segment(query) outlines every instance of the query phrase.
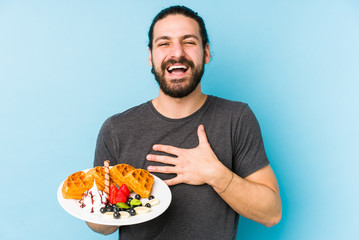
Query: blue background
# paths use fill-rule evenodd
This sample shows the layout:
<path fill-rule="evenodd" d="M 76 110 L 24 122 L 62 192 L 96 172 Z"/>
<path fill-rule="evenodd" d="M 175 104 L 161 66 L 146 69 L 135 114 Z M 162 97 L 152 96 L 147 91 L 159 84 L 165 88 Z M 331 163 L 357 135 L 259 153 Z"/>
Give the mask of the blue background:
<path fill-rule="evenodd" d="M 163 8 L 176 3 L 184 4 L 194 9 L 205 19 L 211 43 L 212 61 L 207 65 L 203 83 L 204 93 L 249 103 L 260 122 L 267 152 L 279 182 L 283 206 L 283 217 L 278 225 L 268 228 L 245 218 L 240 219 L 238 234 L 240 239 L 359 239 L 359 183 L 358 179 L 359 117 L 359 2 L 355 0 L 332 0 L 272 1 L 262 0 L 240 1 L 132 1 L 109 0 L 55 1 L 36 0 L 30 1 L 0 0 L 0 122 L 1 196 L 0 239 L 117 239 L 117 235 L 101 236 L 91 231 L 84 223 L 65 212 L 58 204 L 56 194 L 59 184 L 72 172 L 91 167 L 98 132 L 105 118 L 157 96 L 158 89 L 148 66 L 147 31 L 154 15 Z"/>

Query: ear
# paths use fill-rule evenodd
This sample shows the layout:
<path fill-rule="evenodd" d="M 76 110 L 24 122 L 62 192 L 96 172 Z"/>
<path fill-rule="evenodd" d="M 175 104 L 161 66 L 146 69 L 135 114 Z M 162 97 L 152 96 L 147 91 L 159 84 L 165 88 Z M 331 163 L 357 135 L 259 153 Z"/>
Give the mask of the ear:
<path fill-rule="evenodd" d="M 148 59 L 150 67 L 154 66 L 152 64 L 152 53 L 150 47 L 149 50 L 149 58 Z"/>
<path fill-rule="evenodd" d="M 204 56 L 205 64 L 206 64 L 210 61 L 211 55 L 209 48 L 209 44 L 207 43 L 204 50 Z"/>
<path fill-rule="evenodd" d="M 205 64 L 209 63 L 209 60 L 211 60 L 211 52 L 209 50 L 209 44 L 207 43 L 205 48 L 204 49 L 204 63 L 207 63 Z"/>

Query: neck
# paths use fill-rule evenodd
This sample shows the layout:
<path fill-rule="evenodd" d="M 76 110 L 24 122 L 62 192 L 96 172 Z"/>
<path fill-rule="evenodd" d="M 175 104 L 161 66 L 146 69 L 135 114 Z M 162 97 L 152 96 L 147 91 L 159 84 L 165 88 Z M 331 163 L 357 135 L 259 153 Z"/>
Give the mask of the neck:
<path fill-rule="evenodd" d="M 166 95 L 160 90 L 158 97 L 152 100 L 152 104 L 159 113 L 168 118 L 177 119 L 184 118 L 192 114 L 202 107 L 205 102 L 207 98 L 207 95 L 203 94 L 199 85 L 192 93 L 185 97 L 181 98 L 174 98 Z"/>

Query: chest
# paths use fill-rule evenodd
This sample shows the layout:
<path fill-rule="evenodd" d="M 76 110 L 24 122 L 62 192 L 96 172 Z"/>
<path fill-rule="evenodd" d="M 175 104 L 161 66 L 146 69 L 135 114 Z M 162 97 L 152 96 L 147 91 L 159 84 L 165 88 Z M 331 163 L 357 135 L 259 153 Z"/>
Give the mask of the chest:
<path fill-rule="evenodd" d="M 202 123 L 205 127 L 206 135 L 212 149 L 219 160 L 229 168 L 232 169 L 232 145 L 233 145 L 231 125 L 229 122 L 222 122 L 214 121 L 213 118 L 199 118 L 191 121 L 181 122 L 166 122 L 144 121 L 122 132 L 117 137 L 118 146 L 115 146 L 116 151 L 115 152 L 117 163 L 127 163 L 137 168 L 141 168 L 146 169 L 149 164 L 154 165 L 163 165 L 163 164 L 151 162 L 151 163 L 146 160 L 147 154 L 169 155 L 161 152 L 155 152 L 152 148 L 154 144 L 159 144 L 170 145 L 175 147 L 188 149 L 197 147 L 199 142 L 197 134 L 197 128 Z M 164 178 L 168 178 L 166 176 L 162 176 Z"/>

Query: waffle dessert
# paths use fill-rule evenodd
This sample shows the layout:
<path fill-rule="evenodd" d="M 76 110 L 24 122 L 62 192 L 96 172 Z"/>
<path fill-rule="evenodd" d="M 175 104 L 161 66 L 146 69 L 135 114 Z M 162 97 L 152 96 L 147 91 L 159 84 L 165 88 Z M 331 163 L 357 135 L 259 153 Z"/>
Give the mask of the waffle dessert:
<path fill-rule="evenodd" d="M 86 177 L 86 175 L 83 171 L 79 171 L 74 173 L 69 176 L 68 177 L 63 184 L 62 189 L 62 193 L 64 198 L 67 199 L 81 199 L 84 192 L 88 190 L 92 187 L 93 183 L 93 181 L 89 181 Z"/>
<path fill-rule="evenodd" d="M 135 168 L 127 164 L 120 164 L 113 166 L 110 170 L 110 179 L 116 184 L 120 187 L 123 184 L 125 184 L 125 178 L 131 171 L 135 170 Z M 130 191 L 132 190 L 130 189 L 129 189 Z M 129 187 L 127 184 L 126 185 Z"/>
<path fill-rule="evenodd" d="M 94 180 L 96 184 L 98 189 L 102 191 L 104 191 L 105 185 L 105 171 L 104 167 L 100 166 L 98 166 L 89 170 L 86 174 L 86 180 L 90 182 L 91 182 L 91 187 L 92 187 Z"/>
<path fill-rule="evenodd" d="M 125 184 L 132 189 L 132 190 L 143 198 L 147 198 L 150 195 L 152 187 L 154 181 L 154 177 L 146 170 L 142 169 L 135 169 L 127 174 L 124 179 L 125 180 Z"/>

